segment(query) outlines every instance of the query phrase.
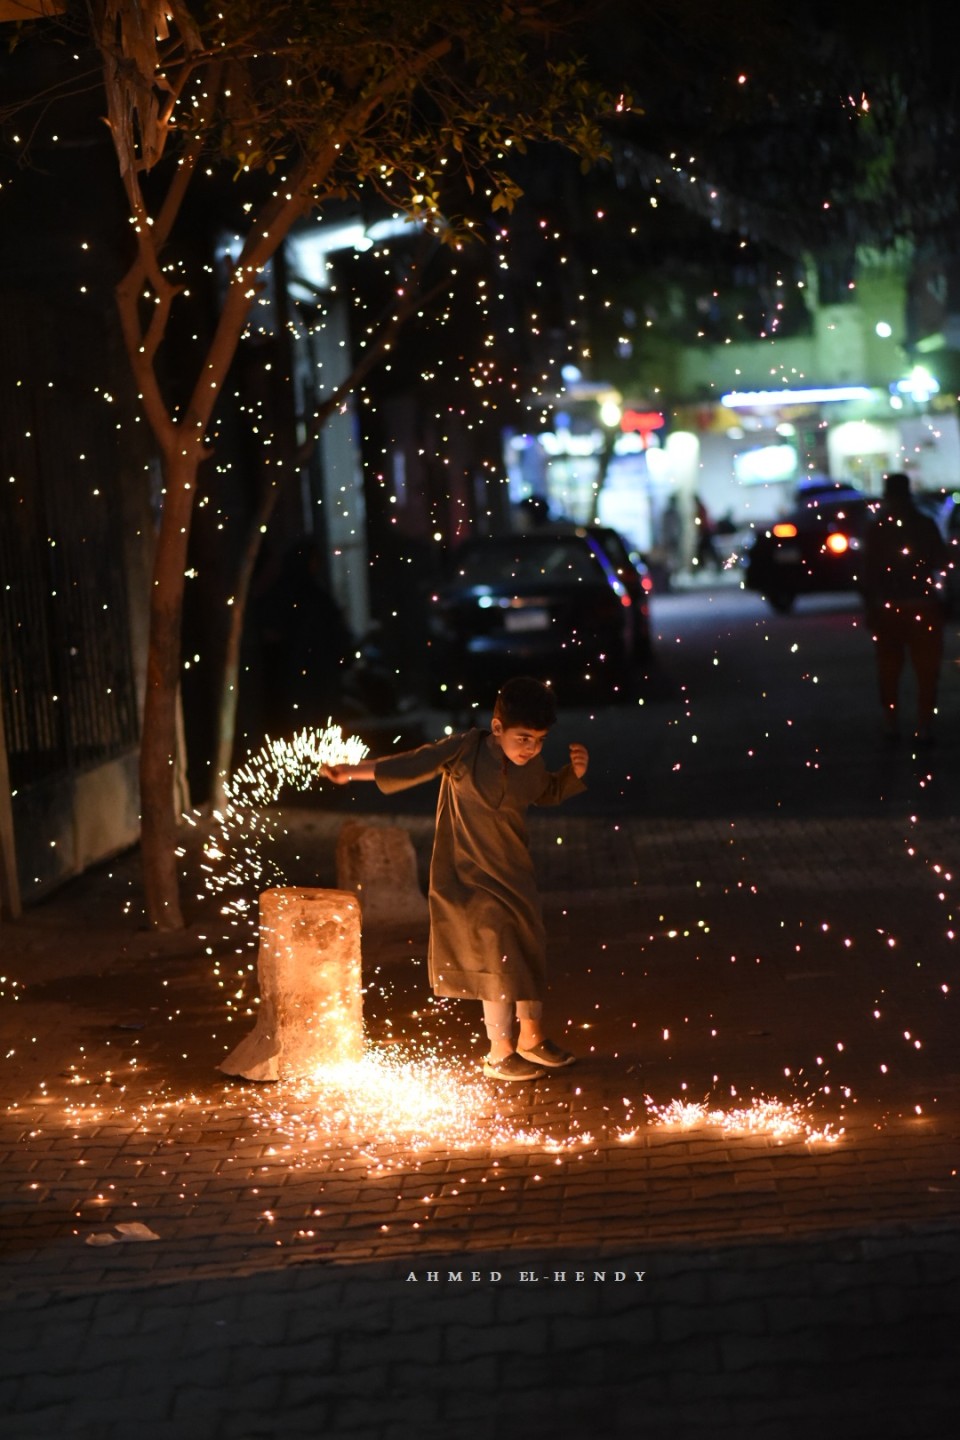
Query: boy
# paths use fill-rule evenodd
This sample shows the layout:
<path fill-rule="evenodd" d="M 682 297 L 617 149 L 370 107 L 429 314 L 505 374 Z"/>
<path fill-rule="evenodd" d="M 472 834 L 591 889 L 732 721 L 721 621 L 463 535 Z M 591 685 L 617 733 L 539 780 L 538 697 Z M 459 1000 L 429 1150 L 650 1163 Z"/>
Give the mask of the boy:
<path fill-rule="evenodd" d="M 487 1077 L 507 1081 L 533 1080 L 544 1070 L 572 1065 L 575 1057 L 547 1038 L 541 1025 L 545 984 L 545 934 L 525 825 L 525 810 L 531 804 L 554 804 L 583 790 L 589 756 L 583 744 L 570 744 L 570 763 L 555 773 L 547 770 L 539 753 L 557 714 L 553 692 L 539 680 L 523 677 L 505 682 L 497 695 L 490 731 L 473 730 L 393 756 L 321 768 L 321 775 L 339 784 L 354 780 L 375 780 L 383 793 L 392 793 L 441 775 L 429 888 L 430 933 L 428 959 L 430 980 L 435 995 L 482 1000 L 490 1051 L 482 1066 Z M 519 1022 L 519 1040 L 514 1039 L 515 1019 Z"/>

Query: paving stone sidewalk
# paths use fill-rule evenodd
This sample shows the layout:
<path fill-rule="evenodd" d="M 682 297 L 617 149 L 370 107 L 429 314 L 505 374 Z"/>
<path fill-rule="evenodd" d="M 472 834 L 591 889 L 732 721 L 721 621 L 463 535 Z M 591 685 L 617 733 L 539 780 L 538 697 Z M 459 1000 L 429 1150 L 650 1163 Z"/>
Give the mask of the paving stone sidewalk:
<path fill-rule="evenodd" d="M 424 934 L 386 931 L 365 936 L 366 1014 L 374 1067 L 362 1081 L 266 1088 L 228 1081 L 214 1067 L 245 1021 L 225 1006 L 229 983 L 249 987 L 250 950 L 201 903 L 185 935 L 162 938 L 137 928 L 133 858 L 86 877 L 2 932 L 4 1230 L 0 1437 L 247 1440 L 262 1436 L 793 1436 L 949 1437 L 957 1426 L 959 1082 L 953 1018 L 952 883 L 960 857 L 953 823 L 874 820 L 691 822 L 584 819 L 562 813 L 532 827 L 552 946 L 551 1016 L 583 1058 L 576 1068 L 505 1096 L 475 1073 L 480 1040 L 470 1006 L 433 1006 L 423 989 Z M 337 817 L 301 809 L 283 817 L 285 866 L 297 881 L 331 884 Z M 701 1105 L 691 1129 L 661 1123 L 671 1104 Z M 429 1042 L 417 1061 L 393 1062 L 426 1031 Z M 406 820 L 423 857 L 430 823 Z"/>

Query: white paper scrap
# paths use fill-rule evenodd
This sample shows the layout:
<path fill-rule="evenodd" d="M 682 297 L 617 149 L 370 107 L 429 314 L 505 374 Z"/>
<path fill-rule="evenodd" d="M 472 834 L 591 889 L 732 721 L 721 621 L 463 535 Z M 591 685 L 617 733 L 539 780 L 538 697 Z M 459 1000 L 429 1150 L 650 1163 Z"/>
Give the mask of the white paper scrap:
<path fill-rule="evenodd" d="M 85 1243 L 89 1245 L 104 1246 L 119 1243 L 123 1240 L 137 1242 L 157 1241 L 161 1238 L 147 1226 L 140 1222 L 126 1222 L 117 1224 L 114 1228 L 115 1233 L 105 1232 L 95 1232 L 87 1235 Z"/>

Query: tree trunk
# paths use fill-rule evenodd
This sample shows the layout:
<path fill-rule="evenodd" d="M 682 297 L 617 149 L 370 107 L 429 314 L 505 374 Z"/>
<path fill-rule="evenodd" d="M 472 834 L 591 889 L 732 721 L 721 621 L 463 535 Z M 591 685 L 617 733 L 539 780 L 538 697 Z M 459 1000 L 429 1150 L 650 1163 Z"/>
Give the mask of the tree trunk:
<path fill-rule="evenodd" d="M 236 730 L 241 649 L 246 611 L 253 575 L 262 544 L 263 532 L 272 514 L 281 491 L 280 482 L 268 483 L 249 529 L 235 584 L 224 661 L 221 691 L 219 697 L 217 739 L 211 799 L 214 808 L 222 810 L 226 803 L 225 787 L 232 769 Z"/>
<path fill-rule="evenodd" d="M 598 521 L 600 500 L 602 491 L 606 483 L 611 463 L 614 455 L 616 442 L 619 437 L 618 432 L 605 427 L 603 445 L 598 461 L 597 477 L 594 485 L 588 520 L 589 525 L 596 525 Z"/>
<path fill-rule="evenodd" d="M 181 653 L 183 584 L 191 516 L 200 452 L 184 454 L 179 444 L 175 455 L 166 459 L 164 504 L 154 566 L 150 608 L 150 632 L 140 754 L 141 845 L 147 921 L 152 928 L 170 930 L 183 927 L 176 859 L 178 817 L 174 805 L 177 722 Z"/>
<path fill-rule="evenodd" d="M 206 427 L 249 312 L 250 294 L 234 281 L 228 291 L 215 334 L 182 421 L 172 428 L 157 404 L 149 413 L 151 424 L 163 452 L 165 489 L 151 595 L 146 687 L 140 758 L 141 820 L 141 847 L 147 920 L 152 928 L 168 930 L 183 928 L 176 859 L 178 817 L 174 800 L 184 587 L 190 529 L 200 463 L 207 454 L 204 441 Z"/>
<path fill-rule="evenodd" d="M 218 711 L 218 725 L 211 800 L 213 807 L 221 810 L 226 803 L 225 786 L 231 771 L 235 741 L 241 647 L 247 604 L 253 575 L 265 531 L 277 503 L 284 481 L 307 463 L 328 418 L 387 353 L 404 324 L 416 310 L 425 308 L 450 288 L 448 276 L 424 293 L 416 283 L 430 254 L 425 244 L 416 257 L 400 303 L 391 304 L 391 313 L 344 380 L 314 410 L 311 432 L 293 456 L 288 456 L 282 470 L 269 481 L 251 523 L 235 583 L 230 625 L 225 651 Z M 363 477 L 368 536 L 373 532 L 383 504 L 380 492 L 364 466 Z"/>

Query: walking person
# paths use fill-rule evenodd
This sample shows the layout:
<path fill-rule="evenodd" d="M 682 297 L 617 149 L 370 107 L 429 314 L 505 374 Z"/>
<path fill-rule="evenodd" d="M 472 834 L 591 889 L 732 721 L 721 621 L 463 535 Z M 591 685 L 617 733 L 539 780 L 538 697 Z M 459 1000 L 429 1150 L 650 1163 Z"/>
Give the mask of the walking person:
<path fill-rule="evenodd" d="M 660 516 L 659 535 L 659 548 L 664 578 L 663 589 L 668 591 L 673 576 L 679 572 L 682 563 L 683 547 L 683 522 L 676 494 L 671 494 Z"/>
<path fill-rule="evenodd" d="M 899 688 L 905 657 L 909 655 L 916 679 L 917 695 L 916 741 L 931 744 L 943 647 L 944 611 L 942 579 L 949 560 L 949 551 L 935 521 L 920 511 L 912 499 L 908 475 L 896 471 L 885 477 L 882 504 L 865 532 L 861 587 L 874 640 L 883 733 L 893 743 L 900 737 Z"/>
<path fill-rule="evenodd" d="M 715 542 L 715 526 L 705 505 L 699 494 L 693 497 L 694 511 L 694 525 L 696 530 L 694 566 L 705 570 L 708 566 L 718 571 L 722 568 Z"/>
<path fill-rule="evenodd" d="M 548 1037 L 543 1026 L 543 999 L 546 983 L 545 933 L 524 814 L 529 805 L 553 805 L 583 790 L 589 755 L 582 743 L 569 745 L 569 762 L 556 772 L 548 771 L 541 757 L 542 746 L 557 716 L 554 696 L 548 686 L 527 676 L 506 681 L 498 692 L 489 731 L 475 729 L 396 755 L 321 768 L 321 776 L 341 785 L 354 780 L 375 781 L 383 793 L 393 793 L 440 776 L 429 890 L 430 930 L 428 964 L 431 986 L 436 996 L 480 999 L 490 1050 L 482 1065 L 487 1077 L 509 1082 L 536 1079 L 544 1070 L 569 1066 L 576 1058 Z"/>

